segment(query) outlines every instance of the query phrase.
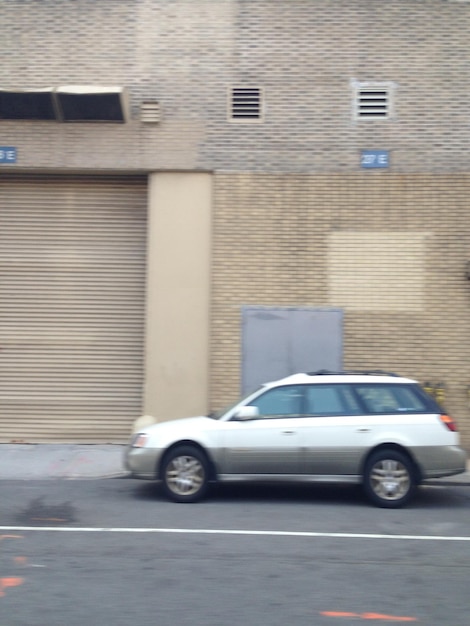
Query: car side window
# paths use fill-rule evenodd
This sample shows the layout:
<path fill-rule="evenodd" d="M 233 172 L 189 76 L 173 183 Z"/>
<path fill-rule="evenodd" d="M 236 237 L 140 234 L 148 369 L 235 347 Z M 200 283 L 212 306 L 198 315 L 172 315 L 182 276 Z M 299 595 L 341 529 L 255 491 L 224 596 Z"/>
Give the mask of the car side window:
<path fill-rule="evenodd" d="M 280 387 L 269 390 L 255 399 L 250 401 L 250 406 L 256 406 L 259 410 L 260 416 L 292 416 L 301 414 L 303 393 L 302 386 L 292 385 Z"/>
<path fill-rule="evenodd" d="M 366 385 L 355 385 L 356 391 L 369 413 L 395 413 L 418 412 L 425 412 L 428 410 L 422 398 L 415 391 L 411 385 L 406 386 L 397 384 L 389 385 Z"/>
<path fill-rule="evenodd" d="M 398 386 L 395 391 L 395 394 L 398 400 L 399 411 L 426 411 L 428 409 L 420 392 L 416 387 L 410 385 L 408 386 Z"/>
<path fill-rule="evenodd" d="M 361 413 L 360 407 L 350 388 L 346 385 L 334 384 L 328 385 L 316 384 L 314 385 L 308 385 L 306 389 L 305 406 L 305 413 L 309 415 L 325 416 L 332 415 L 352 415 Z"/>

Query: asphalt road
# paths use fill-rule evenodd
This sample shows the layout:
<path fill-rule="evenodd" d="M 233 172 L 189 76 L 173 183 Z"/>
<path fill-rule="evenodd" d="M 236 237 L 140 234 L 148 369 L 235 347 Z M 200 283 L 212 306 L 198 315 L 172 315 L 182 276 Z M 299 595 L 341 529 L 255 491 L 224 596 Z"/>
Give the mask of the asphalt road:
<path fill-rule="evenodd" d="M 153 484 L 127 479 L 101 480 L 0 481 L 0 626 L 84 626 L 131 625 L 142 626 L 345 626 L 363 624 L 415 623 L 428 626 L 468 626 L 470 622 L 470 487 L 424 487 L 411 507 L 393 512 L 370 506 L 356 487 L 219 487 L 206 502 L 192 505 L 168 503 Z"/>

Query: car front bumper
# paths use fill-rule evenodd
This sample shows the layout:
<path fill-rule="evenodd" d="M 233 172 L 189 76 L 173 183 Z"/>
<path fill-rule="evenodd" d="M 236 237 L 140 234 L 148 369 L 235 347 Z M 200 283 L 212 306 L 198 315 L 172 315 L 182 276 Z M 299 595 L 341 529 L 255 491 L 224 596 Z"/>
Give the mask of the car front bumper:
<path fill-rule="evenodd" d="M 127 446 L 124 457 L 124 467 L 131 473 L 132 477 L 149 480 L 156 480 L 158 467 L 162 454 L 162 450 L 154 448 L 137 447 Z"/>

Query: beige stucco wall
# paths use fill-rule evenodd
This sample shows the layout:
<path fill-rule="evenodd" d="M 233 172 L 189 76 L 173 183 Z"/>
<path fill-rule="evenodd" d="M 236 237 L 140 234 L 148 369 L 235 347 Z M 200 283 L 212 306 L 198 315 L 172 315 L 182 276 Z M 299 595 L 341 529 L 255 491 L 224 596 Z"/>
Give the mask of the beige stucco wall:
<path fill-rule="evenodd" d="M 149 175 L 148 215 L 146 333 L 145 354 L 144 409 L 145 418 L 137 419 L 136 427 L 150 421 L 162 421 L 206 412 L 208 408 L 209 322 L 212 182 L 211 174 L 206 173 L 154 173 Z"/>

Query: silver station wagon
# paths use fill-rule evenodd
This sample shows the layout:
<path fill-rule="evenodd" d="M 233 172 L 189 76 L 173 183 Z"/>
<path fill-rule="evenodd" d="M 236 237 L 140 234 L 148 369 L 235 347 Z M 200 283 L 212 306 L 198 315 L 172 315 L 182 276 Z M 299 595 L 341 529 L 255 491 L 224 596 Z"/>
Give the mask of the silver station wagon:
<path fill-rule="evenodd" d="M 362 484 L 366 494 L 376 506 L 396 509 L 408 503 L 422 480 L 462 473 L 466 468 L 466 452 L 459 447 L 459 437 L 455 421 L 413 380 L 382 372 L 320 372 L 300 373 L 266 384 L 227 409 L 210 415 L 163 422 L 144 428 L 133 436 L 125 454 L 125 466 L 133 477 L 161 481 L 166 495 L 175 502 L 195 502 L 205 495 L 210 483 L 228 481 L 312 481 Z"/>

